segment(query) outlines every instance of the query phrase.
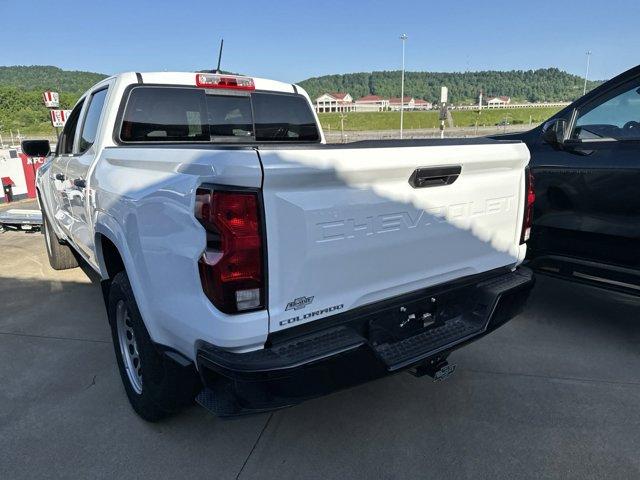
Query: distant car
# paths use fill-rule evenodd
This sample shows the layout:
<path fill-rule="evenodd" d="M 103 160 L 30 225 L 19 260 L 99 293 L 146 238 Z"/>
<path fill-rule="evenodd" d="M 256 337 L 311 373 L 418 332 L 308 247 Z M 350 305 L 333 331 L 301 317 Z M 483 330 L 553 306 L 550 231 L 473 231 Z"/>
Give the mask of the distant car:
<path fill-rule="evenodd" d="M 532 233 L 528 253 L 529 263 L 538 270 L 582 282 L 640 295 L 640 65 L 601 85 L 561 111 L 541 126 L 528 132 L 495 137 L 503 139 L 519 139 L 527 144 L 531 153 L 531 167 L 535 181 L 535 202 Z"/>

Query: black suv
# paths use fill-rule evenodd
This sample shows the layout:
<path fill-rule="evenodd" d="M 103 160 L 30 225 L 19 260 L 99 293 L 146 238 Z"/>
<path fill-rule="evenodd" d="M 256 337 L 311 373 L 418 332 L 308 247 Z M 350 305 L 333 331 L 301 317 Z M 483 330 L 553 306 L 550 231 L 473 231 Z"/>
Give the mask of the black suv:
<path fill-rule="evenodd" d="M 528 258 L 531 265 L 539 271 L 640 296 L 640 65 L 603 84 L 568 106 L 542 125 L 525 133 L 496 136 L 501 139 L 519 139 L 527 144 L 531 152 L 531 167 L 535 183 L 536 201 Z"/>

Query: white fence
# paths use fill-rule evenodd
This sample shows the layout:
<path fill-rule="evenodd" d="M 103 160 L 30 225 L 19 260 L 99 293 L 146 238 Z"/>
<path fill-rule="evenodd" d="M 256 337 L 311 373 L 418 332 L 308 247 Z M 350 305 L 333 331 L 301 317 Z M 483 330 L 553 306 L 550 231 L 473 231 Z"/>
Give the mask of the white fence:
<path fill-rule="evenodd" d="M 483 105 L 481 108 L 483 110 L 506 109 L 538 108 L 545 107 L 564 107 L 570 105 L 571 102 L 541 102 L 541 103 L 507 104 L 491 105 L 493 106 Z M 451 109 L 456 110 L 479 110 L 480 108 L 478 105 L 463 105 L 457 106 L 453 105 L 455 106 L 450 106 Z"/>

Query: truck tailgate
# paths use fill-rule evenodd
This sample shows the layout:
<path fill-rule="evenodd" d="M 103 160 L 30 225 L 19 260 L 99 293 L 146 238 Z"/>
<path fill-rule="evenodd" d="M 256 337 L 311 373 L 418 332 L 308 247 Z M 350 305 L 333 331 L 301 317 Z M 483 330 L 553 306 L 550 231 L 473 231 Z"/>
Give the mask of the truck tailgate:
<path fill-rule="evenodd" d="M 271 332 L 313 321 L 366 304 L 462 277 L 517 263 L 524 258 L 524 247 L 519 244 L 524 204 L 524 171 L 529 159 L 528 149 L 522 143 L 460 140 L 446 143 L 426 142 L 337 145 L 320 145 L 304 147 L 260 147 L 258 152 L 264 169 L 263 191 L 267 234 L 268 276 L 268 303 Z"/>

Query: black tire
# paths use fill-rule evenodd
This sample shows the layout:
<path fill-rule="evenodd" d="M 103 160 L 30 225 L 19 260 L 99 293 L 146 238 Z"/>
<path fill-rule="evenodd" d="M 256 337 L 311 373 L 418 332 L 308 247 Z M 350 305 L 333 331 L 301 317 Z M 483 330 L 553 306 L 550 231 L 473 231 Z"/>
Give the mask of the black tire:
<path fill-rule="evenodd" d="M 125 391 L 132 407 L 139 416 L 150 422 L 156 422 L 178 411 L 192 403 L 200 385 L 196 371 L 192 364 L 185 366 L 179 365 L 161 352 L 157 346 L 151 339 L 141 317 L 126 272 L 119 272 L 113 279 L 109 288 L 107 310 L 118 367 Z M 127 308 L 126 320 L 122 320 L 122 308 Z M 120 337 L 122 333 L 124 342 L 133 342 L 128 344 L 121 344 Z M 128 355 L 123 348 L 132 349 Z M 127 365 L 136 369 L 134 373 L 132 368 L 127 369 Z"/>
<path fill-rule="evenodd" d="M 46 215 L 43 210 L 42 214 L 43 226 L 43 232 L 45 239 L 45 244 L 50 265 L 54 270 L 62 270 L 74 268 L 79 266 L 78 261 L 73 251 L 70 246 L 61 243 L 52 228 Z"/>

